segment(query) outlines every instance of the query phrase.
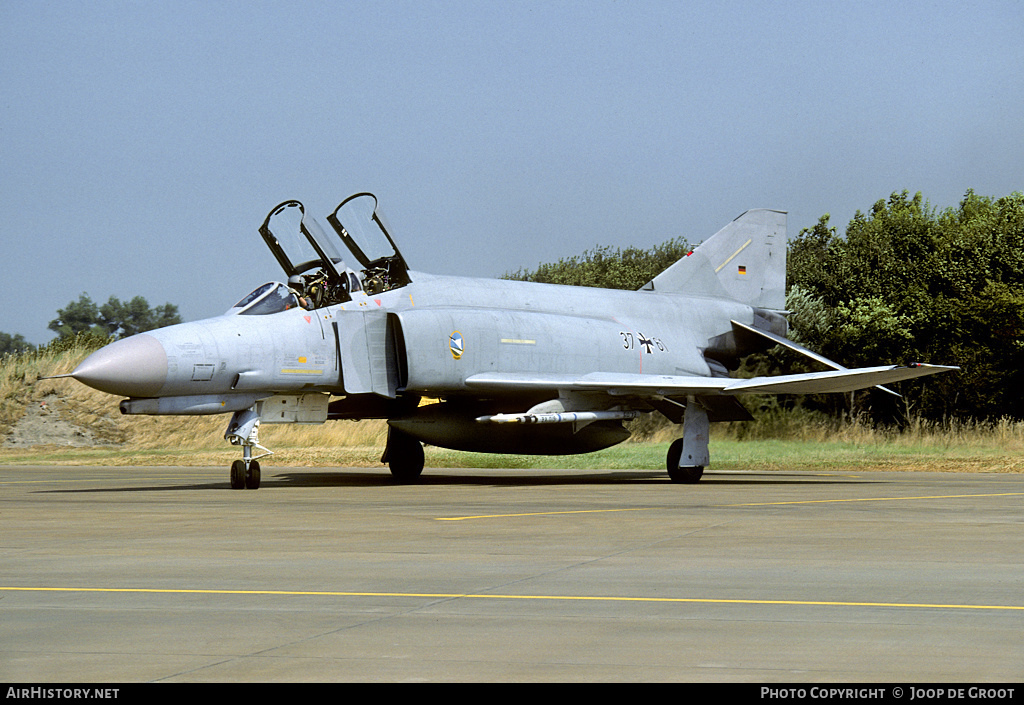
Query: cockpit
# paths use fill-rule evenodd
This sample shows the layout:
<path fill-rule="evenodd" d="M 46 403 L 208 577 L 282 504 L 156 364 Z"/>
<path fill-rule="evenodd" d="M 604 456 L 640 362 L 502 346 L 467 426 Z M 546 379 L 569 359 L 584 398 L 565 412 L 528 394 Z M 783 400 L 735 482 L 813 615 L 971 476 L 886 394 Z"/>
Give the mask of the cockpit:
<path fill-rule="evenodd" d="M 260 228 L 261 234 L 288 277 L 289 287 L 297 293 L 305 307 L 312 309 L 348 302 L 356 295 L 375 295 L 407 285 L 411 281 L 405 261 L 395 245 L 376 210 L 377 198 L 370 193 L 359 193 L 343 201 L 326 219 L 337 237 L 329 237 L 314 219 L 306 217 L 304 206 L 298 201 L 287 201 L 275 206 Z M 360 269 L 348 268 L 336 243 L 339 239 Z"/>

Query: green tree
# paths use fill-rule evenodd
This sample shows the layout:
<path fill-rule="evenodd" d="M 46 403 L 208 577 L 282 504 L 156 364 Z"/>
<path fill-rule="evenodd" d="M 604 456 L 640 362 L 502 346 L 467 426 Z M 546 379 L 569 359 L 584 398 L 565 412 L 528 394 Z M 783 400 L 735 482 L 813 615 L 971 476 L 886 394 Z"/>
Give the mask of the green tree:
<path fill-rule="evenodd" d="M 836 228 L 829 225 L 830 214 L 825 213 L 813 227 L 801 230 L 797 237 L 789 243 L 787 257 L 787 288 L 800 287 L 805 293 L 821 299 L 835 300 L 841 290 L 842 274 L 842 250 L 843 242 L 836 232 Z"/>
<path fill-rule="evenodd" d="M 686 240 L 679 237 L 647 250 L 637 248 L 615 249 L 608 246 L 598 246 L 578 256 L 560 260 L 556 263 L 541 263 L 535 271 L 520 270 L 506 274 L 504 278 L 517 280 L 567 285 L 632 290 L 640 288 L 691 250 Z"/>
<path fill-rule="evenodd" d="M 151 309 L 145 297 L 137 296 L 127 302 L 121 302 L 116 296 L 111 296 L 107 303 L 99 306 L 84 292 L 77 301 L 72 301 L 63 309 L 58 309 L 57 313 L 58 317 L 50 322 L 48 327 L 57 333 L 61 339 L 72 338 L 81 333 L 87 333 L 106 336 L 123 337 L 182 322 L 176 306 L 169 303 Z"/>
<path fill-rule="evenodd" d="M 57 318 L 49 322 L 48 328 L 57 333 L 61 339 L 72 338 L 81 333 L 100 333 L 104 332 L 99 320 L 99 308 L 84 291 L 77 301 L 71 301 L 65 308 L 57 310 Z"/>
<path fill-rule="evenodd" d="M 9 354 L 14 354 L 35 349 L 34 345 L 26 341 L 21 334 L 10 335 L 4 332 L 0 332 L 0 355 Z"/>
<path fill-rule="evenodd" d="M 100 307 L 99 312 L 100 321 L 110 334 L 119 337 L 124 337 L 182 322 L 176 306 L 169 303 L 151 309 L 145 297 L 138 296 L 124 303 L 112 295 L 107 303 Z"/>
<path fill-rule="evenodd" d="M 1024 382 L 1022 340 L 1024 333 L 1024 195 L 1017 193 L 995 200 L 968 191 L 958 207 L 937 212 L 918 194 L 912 197 L 905 191 L 876 202 L 867 215 L 858 211 L 840 238 L 824 216 L 815 227 L 802 230 L 791 245 L 788 271 L 792 337 L 847 366 L 926 362 L 961 365 L 963 371 L 902 386 L 909 405 L 924 417 L 939 418 L 957 414 L 986 419 L 1006 414 L 1024 418 L 1024 406 L 1015 390 Z M 886 415 L 878 395 L 861 395 L 862 402 L 873 405 L 876 418 Z"/>

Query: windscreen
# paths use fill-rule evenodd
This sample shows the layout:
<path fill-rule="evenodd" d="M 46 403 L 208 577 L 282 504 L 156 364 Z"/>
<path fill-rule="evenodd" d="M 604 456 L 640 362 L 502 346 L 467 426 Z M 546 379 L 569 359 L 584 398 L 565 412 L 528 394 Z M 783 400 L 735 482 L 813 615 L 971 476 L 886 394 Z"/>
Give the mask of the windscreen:
<path fill-rule="evenodd" d="M 233 309 L 243 309 L 257 299 L 261 297 L 278 284 L 271 282 L 265 284 L 253 291 L 233 306 Z"/>
<path fill-rule="evenodd" d="M 253 291 L 234 306 L 231 312 L 236 312 L 240 315 L 268 315 L 298 307 L 299 303 L 294 294 L 286 287 L 278 283 L 270 282 Z"/>

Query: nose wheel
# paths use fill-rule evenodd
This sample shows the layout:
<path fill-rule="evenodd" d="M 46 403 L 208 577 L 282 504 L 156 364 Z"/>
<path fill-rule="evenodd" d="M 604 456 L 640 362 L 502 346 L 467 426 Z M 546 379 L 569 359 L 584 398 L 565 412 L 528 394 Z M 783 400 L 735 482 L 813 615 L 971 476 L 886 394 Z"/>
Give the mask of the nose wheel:
<path fill-rule="evenodd" d="M 251 460 L 248 465 L 242 460 L 237 460 L 232 463 L 230 474 L 232 489 L 258 489 L 260 485 L 261 474 L 259 461 Z"/>
<path fill-rule="evenodd" d="M 270 450 L 259 444 L 258 439 L 259 416 L 253 409 L 240 412 L 236 412 L 229 423 L 225 438 L 233 445 L 241 445 L 243 453 L 243 458 L 232 463 L 230 471 L 230 484 L 232 489 L 258 489 L 261 481 L 261 471 L 258 459 L 273 454 Z M 263 453 L 257 456 L 252 454 L 254 448 L 260 449 Z"/>

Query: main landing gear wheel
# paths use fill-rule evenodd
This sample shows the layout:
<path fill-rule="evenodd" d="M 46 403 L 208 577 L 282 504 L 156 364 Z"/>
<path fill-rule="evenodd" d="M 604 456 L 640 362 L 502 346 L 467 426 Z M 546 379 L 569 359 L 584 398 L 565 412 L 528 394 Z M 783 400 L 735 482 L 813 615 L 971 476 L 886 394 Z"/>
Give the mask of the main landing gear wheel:
<path fill-rule="evenodd" d="M 691 466 L 679 467 L 680 459 L 682 455 L 684 442 L 683 439 L 677 439 L 670 446 L 667 456 L 667 470 L 671 480 L 676 483 L 696 483 L 701 479 L 704 470 L 704 466 Z"/>
<path fill-rule="evenodd" d="M 387 463 L 394 479 L 403 483 L 415 482 L 422 473 L 425 461 L 423 446 L 419 441 L 412 437 L 389 428 L 387 444 L 382 461 Z"/>

